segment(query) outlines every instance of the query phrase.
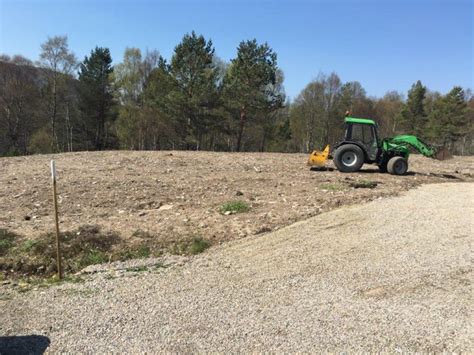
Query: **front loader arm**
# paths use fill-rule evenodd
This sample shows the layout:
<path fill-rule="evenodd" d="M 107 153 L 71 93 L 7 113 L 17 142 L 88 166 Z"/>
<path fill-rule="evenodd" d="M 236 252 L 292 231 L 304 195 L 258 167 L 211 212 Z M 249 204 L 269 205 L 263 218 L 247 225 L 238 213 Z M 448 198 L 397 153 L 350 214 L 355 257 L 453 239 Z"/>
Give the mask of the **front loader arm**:
<path fill-rule="evenodd" d="M 436 150 L 432 147 L 425 143 L 417 137 L 412 135 L 400 135 L 388 139 L 388 142 L 395 145 L 405 146 L 406 148 L 411 147 L 423 155 L 432 158 L 436 158 Z"/>

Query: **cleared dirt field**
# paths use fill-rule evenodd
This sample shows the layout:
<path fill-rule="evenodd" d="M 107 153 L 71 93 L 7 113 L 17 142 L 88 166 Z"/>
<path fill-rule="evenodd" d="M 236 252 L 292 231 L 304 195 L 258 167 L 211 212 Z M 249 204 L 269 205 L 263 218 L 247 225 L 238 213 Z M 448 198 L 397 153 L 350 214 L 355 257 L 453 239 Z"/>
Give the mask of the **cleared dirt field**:
<path fill-rule="evenodd" d="M 404 177 L 378 173 L 376 166 L 368 165 L 360 173 L 344 174 L 334 171 L 311 171 L 305 164 L 308 155 L 302 154 L 182 152 L 145 152 L 115 151 L 111 152 L 88 152 L 7 158 L 0 158 L 0 227 L 32 239 L 46 232 L 52 232 L 54 227 L 53 219 L 49 161 L 55 158 L 59 177 L 58 184 L 61 231 L 71 231 L 85 225 L 98 225 L 105 231 L 113 231 L 131 242 L 144 236 L 163 243 L 198 237 L 209 240 L 213 244 L 273 230 L 342 205 L 359 203 L 398 193 L 421 184 L 447 182 L 473 181 L 474 157 L 458 157 L 445 161 L 437 161 L 419 156 L 411 156 L 409 174 Z M 221 205 L 234 200 L 245 201 L 250 207 L 249 212 L 226 215 L 221 212 Z"/>

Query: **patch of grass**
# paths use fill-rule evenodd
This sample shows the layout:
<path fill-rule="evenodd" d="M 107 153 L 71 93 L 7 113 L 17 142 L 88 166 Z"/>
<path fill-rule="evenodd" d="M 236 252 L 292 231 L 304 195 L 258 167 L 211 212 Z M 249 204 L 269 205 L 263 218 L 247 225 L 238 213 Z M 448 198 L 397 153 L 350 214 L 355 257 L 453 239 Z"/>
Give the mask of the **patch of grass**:
<path fill-rule="evenodd" d="M 63 266 L 63 270 L 65 274 L 76 272 L 89 265 L 101 263 L 108 261 L 113 256 L 114 248 L 122 243 L 121 238 L 117 234 L 110 232 L 102 232 L 98 226 L 83 226 L 76 230 L 65 232 L 61 234 L 61 247 Z M 7 275 L 14 276 L 26 275 L 43 277 L 53 275 L 56 271 L 56 264 L 55 235 L 52 233 L 46 233 L 34 239 L 24 241 L 19 238 L 13 238 L 7 234 L 8 238 L 1 239 L 9 241 L 8 248 L 4 248 L 5 253 L 0 254 L 0 270 L 5 271 Z"/>
<path fill-rule="evenodd" d="M 20 279 L 19 284 L 20 286 L 27 287 L 47 287 L 58 284 L 65 281 L 64 277 L 61 281 L 55 274 L 54 276 L 45 278 L 26 278 Z"/>
<path fill-rule="evenodd" d="M 148 271 L 148 267 L 146 266 L 139 266 L 135 267 L 132 267 L 124 269 L 128 272 L 141 272 Z"/>
<path fill-rule="evenodd" d="M 63 281 L 73 283 L 83 283 L 85 280 L 82 278 L 78 276 L 67 276 L 63 278 Z"/>
<path fill-rule="evenodd" d="M 249 204 L 244 201 L 238 200 L 234 200 L 236 201 L 230 201 L 224 204 L 220 207 L 220 212 L 223 214 L 227 213 L 225 212 L 232 213 L 240 213 L 247 212 L 251 209 L 250 208 Z"/>
<path fill-rule="evenodd" d="M 98 226 L 82 226 L 76 231 L 64 233 L 62 237 L 62 244 L 68 253 L 73 254 L 71 255 L 79 254 L 93 250 L 105 252 L 112 250 L 114 246 L 121 243 L 121 239 L 117 233 L 109 232 L 102 232 Z"/>
<path fill-rule="evenodd" d="M 136 237 L 142 239 L 153 239 L 154 237 L 152 234 L 146 231 L 144 231 L 140 229 L 136 230 L 132 233 L 133 238 L 134 237 Z"/>
<path fill-rule="evenodd" d="M 21 244 L 23 245 L 20 246 L 20 250 L 25 252 L 28 253 L 34 251 L 39 248 L 44 250 L 47 247 L 45 246 L 41 246 L 39 245 L 45 242 L 40 240 L 36 240 L 32 239 L 34 240 L 27 240 Z"/>
<path fill-rule="evenodd" d="M 176 243 L 171 247 L 170 252 L 174 254 L 181 255 L 196 255 L 201 253 L 207 249 L 211 246 L 210 242 L 200 237 L 196 237 L 191 240 L 183 241 Z"/>
<path fill-rule="evenodd" d="M 165 264 L 161 263 L 162 262 L 158 262 L 152 266 L 153 270 L 157 270 L 162 268 L 166 268 Z"/>
<path fill-rule="evenodd" d="M 33 239 L 24 241 L 23 243 L 19 245 L 18 251 L 21 252 L 27 253 L 30 255 L 40 255 L 49 254 L 53 253 L 53 249 L 55 240 L 55 236 L 52 234 L 41 235 L 38 239 Z"/>
<path fill-rule="evenodd" d="M 179 238 L 176 242 L 162 241 L 154 237 L 149 238 L 149 234 L 140 231 L 133 234 L 137 239 L 131 242 L 123 240 L 117 233 L 103 231 L 97 226 L 85 225 L 73 231 L 68 231 L 61 234 L 61 246 L 63 271 L 64 275 L 71 275 L 90 265 L 99 264 L 112 261 L 147 258 L 153 256 L 158 256 L 165 252 L 169 252 L 181 255 L 193 255 L 201 253 L 210 246 L 210 242 L 199 237 L 190 236 L 183 241 Z M 28 240 L 22 236 L 17 236 L 12 233 L 7 233 L 2 229 L 3 248 L 0 257 L 0 278 L 18 278 L 26 277 L 46 280 L 44 284 L 50 283 L 55 280 L 48 278 L 56 274 L 56 258 L 55 237 L 54 233 L 47 233 Z M 43 283 L 36 287 L 44 287 Z"/>
<path fill-rule="evenodd" d="M 18 292 L 26 292 L 31 290 L 35 288 L 49 288 L 49 287 L 66 283 L 79 283 L 84 282 L 84 279 L 76 276 L 69 276 L 63 277 L 60 281 L 55 274 L 54 276 L 45 278 L 22 278 L 18 280 Z"/>
<path fill-rule="evenodd" d="M 119 253 L 119 258 L 122 262 L 123 261 L 131 259 L 140 259 L 147 258 L 151 256 L 151 248 L 145 245 L 141 245 L 139 246 L 131 249 L 125 250 Z"/>
<path fill-rule="evenodd" d="M 14 242 L 17 237 L 18 237 L 15 233 L 11 232 L 6 229 L 0 229 L 0 256 L 7 254 L 12 247 L 14 246 Z"/>
<path fill-rule="evenodd" d="M 108 261 L 108 258 L 105 253 L 99 250 L 90 250 L 85 253 L 82 256 L 79 260 L 78 265 L 78 269 L 81 269 L 91 265 L 104 263 Z"/>
<path fill-rule="evenodd" d="M 189 254 L 194 255 L 201 253 L 210 247 L 210 242 L 201 238 L 194 238 L 190 245 L 189 244 L 188 250 Z"/>
<path fill-rule="evenodd" d="M 368 180 L 358 180 L 358 181 L 350 183 L 350 186 L 356 188 L 371 188 L 369 189 L 375 188 L 378 184 L 377 182 Z"/>
<path fill-rule="evenodd" d="M 43 287 L 47 287 L 58 284 L 65 283 L 80 283 L 84 282 L 84 279 L 80 277 L 76 276 L 64 276 L 61 280 L 56 276 L 58 275 L 53 275 L 53 276 L 45 278 L 29 278 L 21 279 L 20 282 L 30 285 L 35 286 Z"/>
<path fill-rule="evenodd" d="M 346 186 L 342 185 L 343 184 L 328 183 L 324 183 L 319 186 L 319 187 L 324 190 L 333 191 L 341 191 L 346 189 Z"/>

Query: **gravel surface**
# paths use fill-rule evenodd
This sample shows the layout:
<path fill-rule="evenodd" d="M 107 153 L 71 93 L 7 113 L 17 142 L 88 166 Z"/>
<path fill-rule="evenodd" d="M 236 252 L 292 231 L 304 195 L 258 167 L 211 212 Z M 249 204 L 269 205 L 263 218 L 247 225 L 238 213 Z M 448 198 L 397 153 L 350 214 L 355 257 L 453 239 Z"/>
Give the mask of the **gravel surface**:
<path fill-rule="evenodd" d="M 474 352 L 472 320 L 472 240 L 474 228 L 474 183 L 455 183 L 426 185 L 392 198 L 382 198 L 364 205 L 340 208 L 274 232 L 231 242 L 214 247 L 202 254 L 185 261 L 135 272 L 105 268 L 86 276 L 86 281 L 79 284 L 69 283 L 21 293 L 9 285 L 0 287 L 0 336 L 39 336 L 44 346 L 44 336 L 50 341 L 48 352 L 120 352 L 135 353 L 140 351 L 199 352 L 246 352 L 385 351 L 455 351 Z M 4 348 L 13 338 L 0 338 L 0 349 Z"/>

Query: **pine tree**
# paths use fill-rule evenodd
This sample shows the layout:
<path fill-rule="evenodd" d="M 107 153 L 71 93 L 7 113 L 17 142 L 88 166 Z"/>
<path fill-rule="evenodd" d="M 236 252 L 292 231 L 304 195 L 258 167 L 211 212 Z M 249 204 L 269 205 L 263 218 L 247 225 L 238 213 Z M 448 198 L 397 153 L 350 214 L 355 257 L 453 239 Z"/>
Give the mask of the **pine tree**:
<path fill-rule="evenodd" d="M 421 81 L 418 80 L 411 88 L 408 93 L 408 99 L 401 112 L 400 120 L 401 119 L 400 125 L 405 130 L 404 133 L 413 134 L 422 137 L 426 136 L 426 127 L 428 119 L 425 111 L 424 102 L 426 94 L 426 87 L 422 85 Z"/>
<path fill-rule="evenodd" d="M 466 103 L 464 90 L 460 87 L 455 87 L 446 95 L 438 98 L 433 105 L 433 110 L 430 116 L 429 126 L 431 137 L 445 145 L 451 148 L 454 143 L 466 135 L 469 130 L 470 123 L 467 117 L 467 103 Z"/>
<path fill-rule="evenodd" d="M 201 149 L 204 137 L 208 132 L 208 128 L 214 125 L 215 118 L 214 113 L 219 98 L 217 86 L 219 70 L 216 65 L 214 59 L 214 48 L 211 40 L 207 40 L 201 35 L 198 37 L 194 31 L 190 34 L 186 34 L 180 43 L 175 47 L 170 66 L 170 72 L 176 83 L 174 92 L 170 94 L 170 103 L 175 113 L 175 117 L 184 120 L 183 125 L 186 136 L 186 147 L 189 148 Z"/>
<path fill-rule="evenodd" d="M 80 108 L 83 120 L 82 131 L 86 138 L 92 145 L 94 149 L 101 150 L 107 147 L 107 123 L 113 119 L 113 89 L 111 81 L 111 75 L 113 72 L 111 55 L 108 48 L 96 47 L 91 53 L 89 57 L 86 56 L 80 67 L 79 76 L 79 90 Z"/>
<path fill-rule="evenodd" d="M 278 69 L 277 64 L 277 56 L 267 43 L 260 45 L 255 40 L 244 41 L 240 43 L 238 48 L 237 57 L 232 60 L 224 78 L 224 91 L 225 103 L 231 114 L 238 123 L 237 134 L 236 150 L 240 152 L 242 145 L 242 140 L 245 127 L 248 120 L 255 120 L 260 116 L 264 116 L 281 107 L 283 100 L 283 95 L 279 90 L 275 90 Z"/>
<path fill-rule="evenodd" d="M 179 113 L 173 109 L 172 100 L 173 93 L 177 91 L 176 82 L 170 72 L 170 67 L 160 55 L 157 67 L 152 70 L 145 84 L 145 89 L 143 93 L 143 99 L 145 110 L 149 113 L 150 123 L 148 132 L 152 139 L 152 144 L 149 148 L 156 149 L 170 148 L 174 149 L 176 142 L 180 140 L 180 132 L 183 127 L 180 124 L 181 120 L 177 119 Z"/>

